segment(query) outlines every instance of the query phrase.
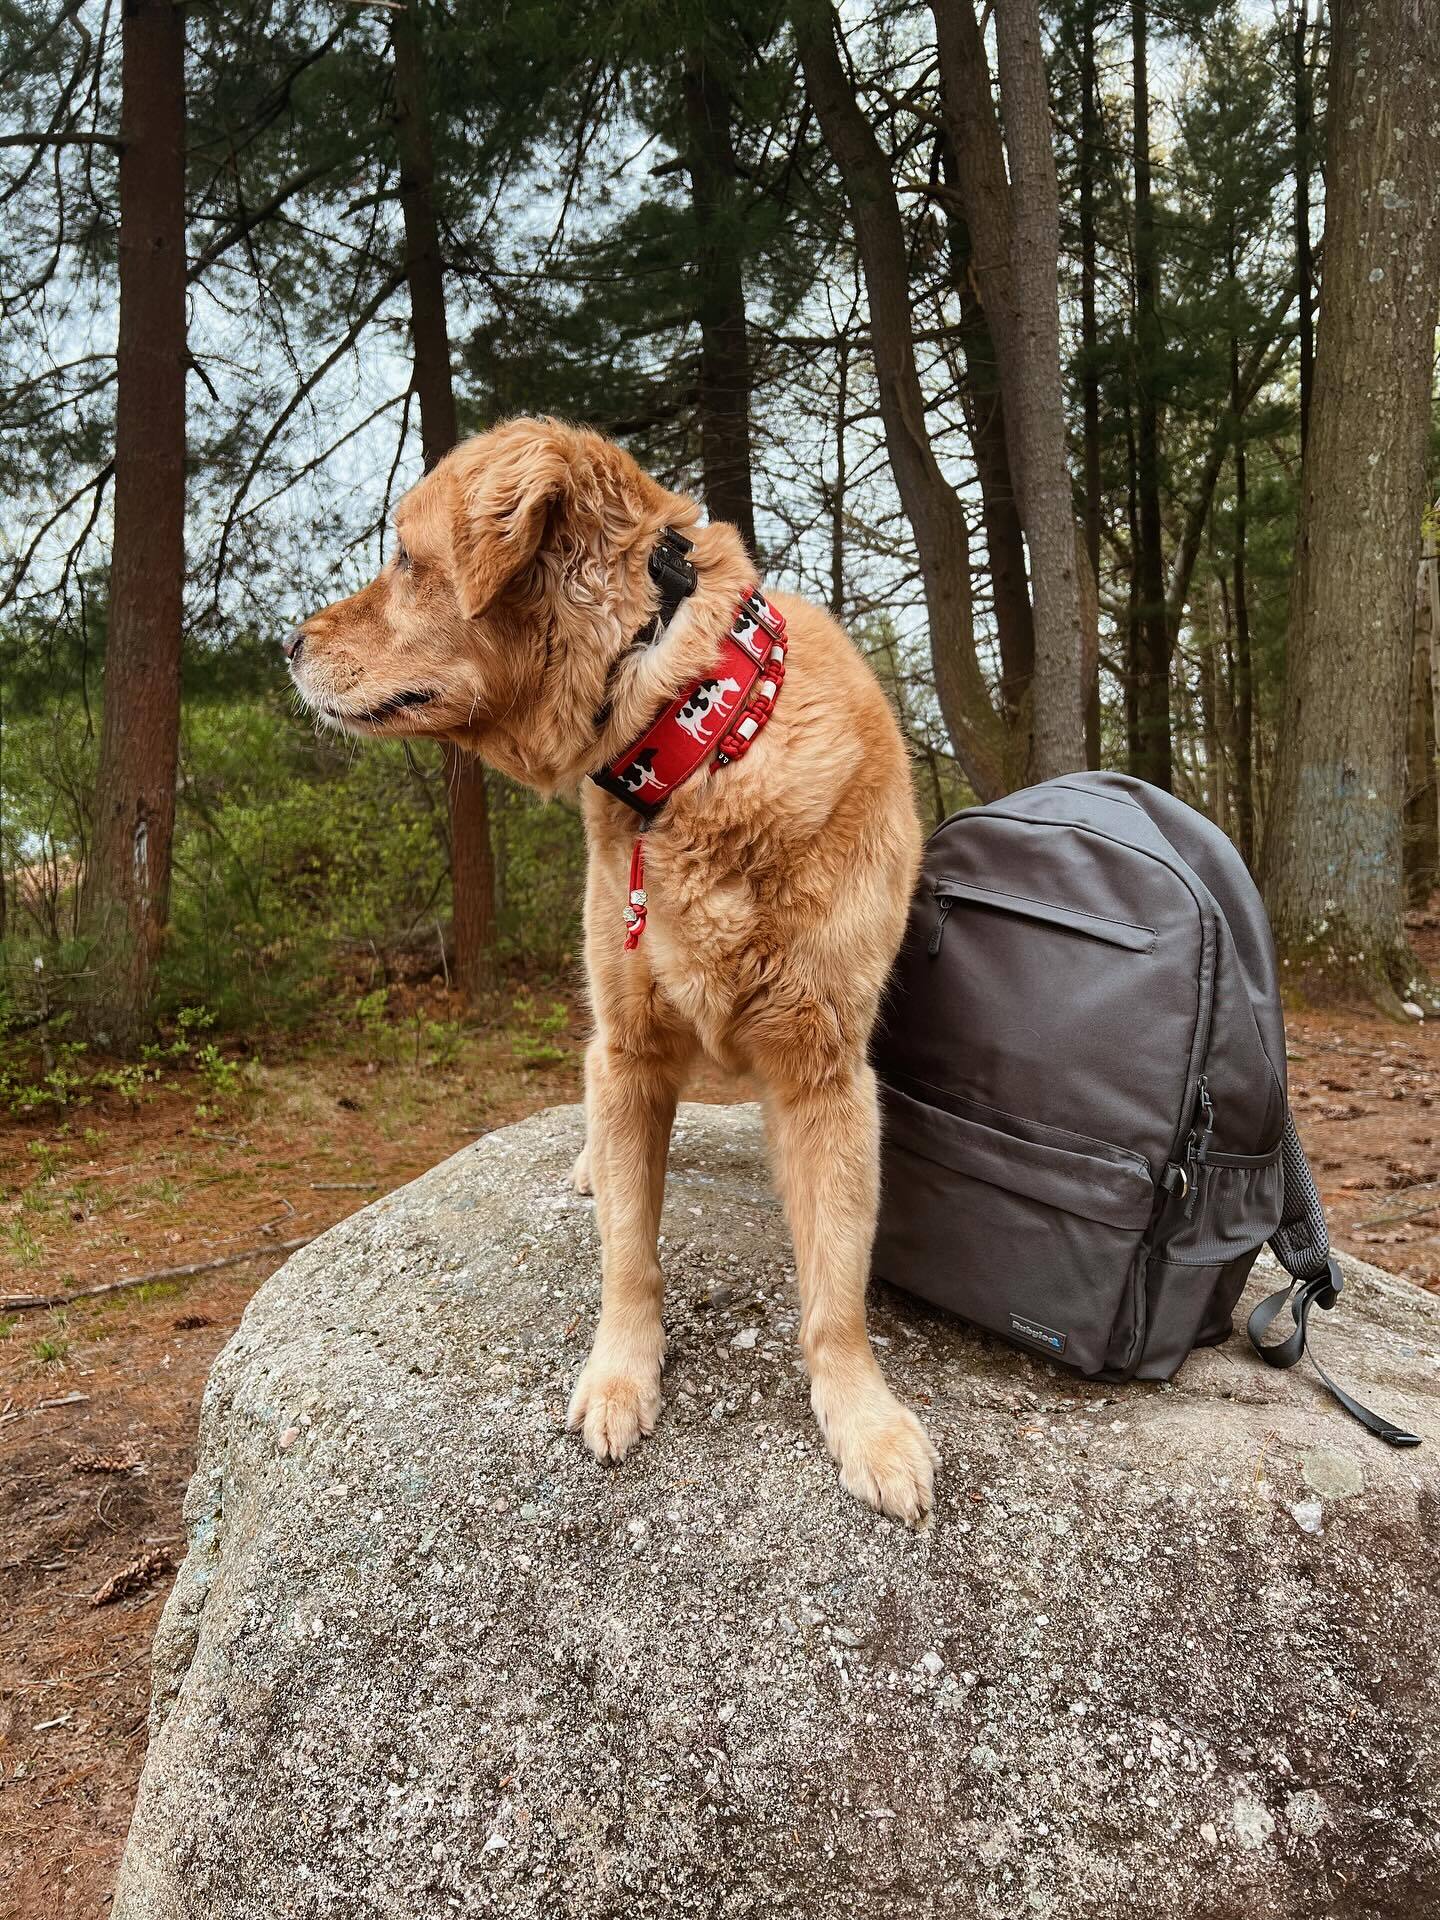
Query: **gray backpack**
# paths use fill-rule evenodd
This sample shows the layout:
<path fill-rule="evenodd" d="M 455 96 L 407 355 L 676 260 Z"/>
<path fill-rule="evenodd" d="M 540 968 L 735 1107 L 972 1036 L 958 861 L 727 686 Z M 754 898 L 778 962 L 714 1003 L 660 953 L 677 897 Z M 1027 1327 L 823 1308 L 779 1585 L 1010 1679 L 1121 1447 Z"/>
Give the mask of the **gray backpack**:
<path fill-rule="evenodd" d="M 1160 790 L 1118 774 L 1073 774 L 951 817 L 930 837 L 912 917 L 877 1029 L 874 1057 L 883 1104 L 883 1187 L 874 1268 L 884 1278 L 1016 1343 L 1101 1380 L 1170 1379 L 1194 1347 L 1223 1341 L 1256 1256 L 1267 1240 L 1293 1279 L 1251 1313 L 1248 1334 L 1267 1363 L 1290 1367 L 1304 1355 L 1311 1307 L 1331 1308 L 1341 1288 L 1317 1191 L 1287 1105 L 1284 1031 L 1273 945 L 1260 897 L 1236 849 L 1212 823 Z M 1419 1439 L 1358 1404 L 1316 1368 L 1344 1409 L 1392 1446 L 1415 1446 Z M 1259 1339 L 1287 1304 L 1294 1330 L 1276 1346 Z"/>

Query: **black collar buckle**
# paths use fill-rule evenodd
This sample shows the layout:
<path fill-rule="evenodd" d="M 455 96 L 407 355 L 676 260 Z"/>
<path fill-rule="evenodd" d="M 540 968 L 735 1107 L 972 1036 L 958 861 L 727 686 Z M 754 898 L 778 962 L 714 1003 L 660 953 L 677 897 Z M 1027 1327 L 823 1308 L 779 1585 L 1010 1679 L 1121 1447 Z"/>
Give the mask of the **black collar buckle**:
<path fill-rule="evenodd" d="M 698 581 L 698 571 L 688 556 L 693 549 L 693 542 L 674 529 L 666 527 L 648 558 L 648 571 L 660 590 L 660 625 L 662 629 L 670 623 L 683 600 L 695 591 Z"/>
<path fill-rule="evenodd" d="M 598 734 L 609 721 L 616 682 L 620 672 L 632 655 L 657 643 L 677 612 L 683 600 L 695 591 L 698 581 L 698 570 L 688 556 L 693 549 L 693 542 L 674 529 L 666 527 L 648 558 L 648 572 L 659 588 L 660 600 L 659 611 L 632 638 L 628 646 L 611 661 L 593 723 Z"/>

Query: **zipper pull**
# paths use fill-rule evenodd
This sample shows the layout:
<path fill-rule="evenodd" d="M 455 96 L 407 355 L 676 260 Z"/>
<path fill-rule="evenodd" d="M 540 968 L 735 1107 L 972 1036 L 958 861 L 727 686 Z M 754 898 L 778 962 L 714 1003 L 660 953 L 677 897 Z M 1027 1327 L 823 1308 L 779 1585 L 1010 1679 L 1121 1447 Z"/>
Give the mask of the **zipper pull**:
<path fill-rule="evenodd" d="M 1197 1097 L 1200 1111 L 1198 1124 L 1192 1126 L 1187 1138 L 1185 1158 L 1185 1172 L 1187 1187 L 1184 1213 L 1187 1220 L 1193 1216 L 1198 1196 L 1200 1170 L 1207 1161 L 1209 1141 L 1214 1129 L 1214 1106 L 1209 1094 L 1207 1076 L 1201 1075 L 1198 1082 Z"/>
<path fill-rule="evenodd" d="M 953 904 L 952 899 L 947 896 L 940 896 L 937 921 L 928 943 L 928 952 L 930 957 L 935 957 L 940 953 L 946 920 Z"/>

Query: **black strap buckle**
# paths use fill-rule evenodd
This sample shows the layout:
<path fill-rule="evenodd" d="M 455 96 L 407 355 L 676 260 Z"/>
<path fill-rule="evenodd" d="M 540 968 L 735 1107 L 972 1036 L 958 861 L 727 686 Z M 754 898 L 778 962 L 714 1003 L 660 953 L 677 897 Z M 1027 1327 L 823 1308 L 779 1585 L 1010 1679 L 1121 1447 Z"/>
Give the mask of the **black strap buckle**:
<path fill-rule="evenodd" d="M 661 605 L 660 612 L 662 628 L 670 623 L 682 600 L 694 592 L 698 581 L 698 571 L 688 556 L 693 549 L 693 542 L 674 529 L 666 527 L 648 558 L 648 571 L 660 590 Z"/>

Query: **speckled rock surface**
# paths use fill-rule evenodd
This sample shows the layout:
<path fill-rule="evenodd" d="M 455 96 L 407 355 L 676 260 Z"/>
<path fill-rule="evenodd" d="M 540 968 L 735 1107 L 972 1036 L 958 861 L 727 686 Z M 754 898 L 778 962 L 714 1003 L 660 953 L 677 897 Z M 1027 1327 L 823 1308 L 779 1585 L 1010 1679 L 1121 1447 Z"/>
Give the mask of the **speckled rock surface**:
<path fill-rule="evenodd" d="M 1360 1266 L 1321 1339 L 1335 1370 L 1428 1437 L 1421 1451 L 1394 1455 L 1342 1419 L 1304 1375 L 1268 1372 L 1239 1343 L 1194 1357 L 1173 1387 L 1087 1385 L 886 1292 L 872 1314 L 887 1371 L 928 1422 L 944 1454 L 936 1525 L 917 1538 L 845 1498 L 807 1412 L 786 1238 L 766 1183 L 757 1110 L 686 1107 L 677 1126 L 665 1224 L 672 1350 L 661 1430 L 625 1468 L 601 1469 L 559 1428 L 599 1295 L 594 1209 L 566 1186 L 581 1119 L 565 1108 L 488 1137 L 300 1252 L 260 1291 L 211 1378 L 187 1516 L 192 1544 L 158 1634 L 150 1747 L 114 1920 L 441 1920 L 441 1916 L 969 1916 L 1103 1920 L 1421 1916 L 1440 1911 L 1440 1547 L 1440 1303 Z"/>

